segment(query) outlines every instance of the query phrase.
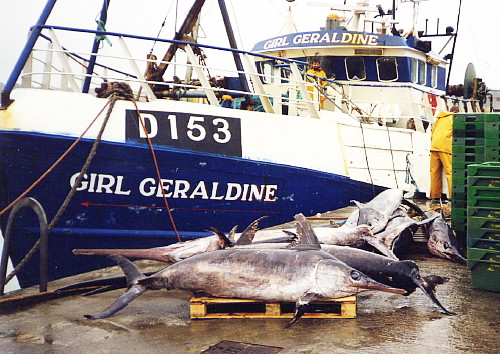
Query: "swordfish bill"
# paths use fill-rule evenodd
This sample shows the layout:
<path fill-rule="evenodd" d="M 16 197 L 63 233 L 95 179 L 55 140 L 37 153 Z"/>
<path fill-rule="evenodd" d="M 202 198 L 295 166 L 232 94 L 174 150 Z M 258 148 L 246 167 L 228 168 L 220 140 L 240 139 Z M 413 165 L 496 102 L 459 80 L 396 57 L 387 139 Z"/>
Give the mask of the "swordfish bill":
<path fill-rule="evenodd" d="M 147 290 L 174 289 L 208 293 L 213 296 L 280 302 L 294 302 L 296 306 L 294 317 L 289 325 L 295 323 L 305 312 L 310 302 L 319 299 L 344 297 L 368 290 L 376 290 L 398 294 L 405 294 L 405 290 L 388 286 L 375 281 L 361 272 L 348 266 L 336 258 L 321 250 L 316 235 L 304 215 L 300 214 L 295 216 L 300 240 L 294 249 L 262 249 L 232 248 L 199 254 L 169 266 L 162 270 L 149 276 L 144 276 L 131 261 L 121 256 L 112 256 L 126 275 L 128 290 L 108 308 L 96 316 L 85 316 L 91 319 L 99 319 L 111 316 L 125 307 L 133 300 Z"/>

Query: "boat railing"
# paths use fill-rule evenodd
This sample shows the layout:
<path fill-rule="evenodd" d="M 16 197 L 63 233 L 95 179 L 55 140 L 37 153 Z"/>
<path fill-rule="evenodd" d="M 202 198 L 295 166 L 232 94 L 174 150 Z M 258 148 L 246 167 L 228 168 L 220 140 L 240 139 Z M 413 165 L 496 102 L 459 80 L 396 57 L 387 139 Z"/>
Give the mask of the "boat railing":
<path fill-rule="evenodd" d="M 195 43 L 137 36 L 118 33 L 49 26 L 41 26 L 45 32 L 38 37 L 47 40 L 47 47 L 33 49 L 30 56 L 26 60 L 21 77 L 23 87 L 34 87 L 81 92 L 84 80 L 90 76 L 92 89 L 98 88 L 102 83 L 114 81 L 123 81 L 132 85 L 136 97 L 148 100 L 155 100 L 158 96 L 151 87 L 165 86 L 170 90 L 165 97 L 176 99 L 190 98 L 186 91 L 199 92 L 200 99 L 204 92 L 209 104 L 217 104 L 223 93 L 240 97 L 255 95 L 262 101 L 271 100 L 278 102 L 283 99 L 282 94 L 272 94 L 268 87 L 264 87 L 261 82 L 264 75 L 256 71 L 254 57 L 278 60 L 289 65 L 304 66 L 308 63 L 244 51 Z M 102 48 L 100 53 L 91 53 L 87 51 L 67 49 L 58 38 L 56 31 L 76 32 L 117 38 L 121 55 L 111 54 Z M 131 52 L 131 45 L 125 41 L 136 40 L 156 41 L 182 46 L 187 56 L 187 63 L 163 61 L 133 56 Z M 223 67 L 209 67 L 200 61 L 200 57 L 194 54 L 193 47 L 198 50 L 236 52 L 245 58 L 246 66 L 245 73 Z M 229 72 L 233 75 L 245 74 L 254 87 L 252 92 L 245 91 L 240 88 L 219 87 L 214 84 L 214 77 L 223 72 Z M 175 69 L 170 72 L 173 78 L 171 81 L 160 81 L 147 78 L 141 68 L 150 65 L 169 65 Z M 308 94 L 285 98 L 288 105 L 296 105 L 300 108 L 314 104 Z M 182 67 L 186 73 L 189 69 L 197 74 L 196 84 L 188 81 L 175 80 L 175 72 Z M 301 73 L 289 78 L 282 85 L 282 91 L 293 90 L 302 79 Z M 87 74 L 88 58 L 92 56 L 98 57 L 92 74 Z M 266 111 L 272 111 L 270 104 L 264 104 Z M 123 68 L 122 61 L 129 67 Z M 276 81 L 277 76 L 271 78 Z M 59 79 L 55 80 L 56 75 Z"/>
<path fill-rule="evenodd" d="M 351 86 L 327 79 L 327 88 L 323 89 L 306 79 L 305 69 L 308 63 L 296 60 L 281 58 L 257 53 L 190 42 L 147 37 L 110 32 L 43 25 L 39 38 L 46 40 L 46 48 L 33 48 L 30 55 L 26 60 L 21 78 L 23 87 L 35 87 L 82 92 L 86 80 L 90 79 L 91 88 L 97 89 L 104 83 L 117 81 L 129 83 L 136 99 L 151 101 L 159 97 L 180 100 L 193 100 L 214 105 L 221 105 L 224 94 L 240 98 L 258 98 L 265 112 L 314 117 L 319 118 L 318 110 L 324 109 L 333 111 L 339 110 L 360 121 L 368 123 L 391 124 L 399 120 L 424 120 L 432 117 L 434 108 L 423 99 L 404 100 L 407 107 L 399 112 L 397 106 L 404 103 L 386 99 L 363 101 L 358 99 L 350 92 Z M 164 45 L 177 45 L 184 49 L 185 62 L 157 60 L 145 56 L 141 58 L 132 54 L 132 48 L 137 49 L 134 40 L 160 42 Z M 88 36 L 104 38 L 105 36 L 119 42 L 112 52 L 108 47 L 102 48 L 98 54 L 83 50 L 68 50 L 59 39 L 59 32 L 70 33 L 82 33 Z M 225 52 L 231 55 L 236 52 L 244 59 L 245 68 L 244 72 L 219 65 L 208 66 L 204 59 L 203 51 Z M 223 73 L 235 78 L 243 76 L 251 83 L 251 93 L 239 87 L 220 86 L 215 84 L 215 78 Z M 161 65 L 168 66 L 169 70 L 164 76 L 171 75 L 172 80 L 159 80 L 146 76 L 146 67 Z M 257 71 L 255 62 L 260 60 L 272 60 L 280 70 L 272 75 Z M 178 71 L 195 73 L 196 80 L 179 80 L 175 78 Z M 97 59 L 92 74 L 87 73 L 89 60 L 94 55 Z M 326 95 L 326 104 L 319 102 L 323 99 L 319 93 Z M 385 106 L 373 112 L 373 105 Z M 465 104 L 465 111 L 475 110 Z M 272 86 L 264 83 L 273 82 Z M 57 83 L 54 77 L 58 77 Z"/>

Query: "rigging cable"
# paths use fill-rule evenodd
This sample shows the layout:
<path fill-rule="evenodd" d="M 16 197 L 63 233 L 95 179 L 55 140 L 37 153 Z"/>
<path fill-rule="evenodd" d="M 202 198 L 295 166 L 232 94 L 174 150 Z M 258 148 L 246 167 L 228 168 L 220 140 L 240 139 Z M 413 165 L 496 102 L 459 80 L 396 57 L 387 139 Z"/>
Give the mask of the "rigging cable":
<path fill-rule="evenodd" d="M 170 13 L 172 7 L 174 3 L 172 1 L 168 10 L 167 9 L 167 13 L 165 16 L 163 21 L 157 34 L 156 39 L 158 39 L 165 25 L 167 19 Z M 153 43 L 152 47 L 150 51 L 150 54 L 152 54 L 154 50 L 155 45 L 157 41 L 155 40 Z"/>
<path fill-rule="evenodd" d="M 51 231 L 60 219 L 80 185 L 87 170 L 96 152 L 115 103 L 118 98 L 117 94 L 113 94 L 103 108 L 85 131 L 51 167 L 47 172 L 43 174 L 40 178 L 19 197 L 2 211 L 0 215 L 3 213 L 15 204 L 31 190 L 71 151 L 94 123 L 103 111 L 105 107 L 109 105 L 108 111 L 100 130 L 94 142 L 90 152 L 73 186 L 50 223 L 47 227 L 47 231 L 50 235 Z M 9 282 L 25 265 L 32 257 L 39 248 L 41 244 L 41 239 L 38 239 L 22 260 L 17 265 L 14 269 L 5 279 L 5 284 Z"/>
<path fill-rule="evenodd" d="M 174 221 L 171 209 L 170 209 L 168 201 L 165 192 L 165 190 L 162 185 L 162 180 L 156 155 L 152 142 L 150 138 L 144 122 L 140 111 L 138 107 L 137 102 L 132 96 L 129 100 L 134 104 L 138 117 L 138 119 L 145 134 L 153 159 L 157 175 L 159 186 L 162 192 L 162 196 L 173 228 L 175 234 L 179 242 L 182 242 Z"/>

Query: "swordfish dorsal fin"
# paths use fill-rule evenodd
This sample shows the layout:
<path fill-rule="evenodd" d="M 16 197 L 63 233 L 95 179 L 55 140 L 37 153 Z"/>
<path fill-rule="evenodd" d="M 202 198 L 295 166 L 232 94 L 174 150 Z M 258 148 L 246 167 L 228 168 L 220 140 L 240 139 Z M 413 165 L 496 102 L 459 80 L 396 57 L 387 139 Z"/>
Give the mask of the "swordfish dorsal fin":
<path fill-rule="evenodd" d="M 217 243 L 220 249 L 224 249 L 228 247 L 231 247 L 231 242 L 229 238 L 221 231 L 218 229 L 214 227 L 211 227 L 211 231 L 218 237 L 218 241 Z"/>
<path fill-rule="evenodd" d="M 295 224 L 298 236 L 298 240 L 295 243 L 291 248 L 296 249 L 321 249 L 320 243 L 310 223 L 303 214 L 300 213 L 295 216 L 296 223 Z"/>
<path fill-rule="evenodd" d="M 240 238 L 236 241 L 236 245 L 248 245 L 252 244 L 253 240 L 258 229 L 258 223 L 264 218 L 268 216 L 262 216 L 254 221 L 244 230 L 240 236 Z"/>

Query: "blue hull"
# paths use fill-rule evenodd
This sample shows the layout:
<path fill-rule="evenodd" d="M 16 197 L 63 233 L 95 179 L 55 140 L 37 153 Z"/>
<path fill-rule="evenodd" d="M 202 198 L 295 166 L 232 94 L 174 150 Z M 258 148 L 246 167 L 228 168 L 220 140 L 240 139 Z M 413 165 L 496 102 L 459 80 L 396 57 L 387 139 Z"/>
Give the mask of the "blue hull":
<path fill-rule="evenodd" d="M 256 218 L 267 215 L 260 225 L 265 227 L 290 221 L 297 212 L 310 215 L 347 206 L 352 199 L 367 201 L 373 197 L 372 186 L 337 175 L 300 168 L 204 153 L 158 147 L 156 151 L 164 188 L 176 227 L 183 241 L 209 235 L 205 230 L 212 226 L 227 232 L 236 225 L 242 230 Z M 137 143 L 120 144 L 102 141 L 85 178 L 61 219 L 50 234 L 49 249 L 49 281 L 111 265 L 107 258 L 74 256 L 71 251 L 76 248 L 146 248 L 167 245 L 178 241 L 158 186 L 155 168 L 149 146 Z M 17 197 L 51 166 L 73 142 L 73 138 L 16 132 L 0 132 L 0 203 L 2 208 Z M 71 184 L 85 162 L 94 141 L 83 140 L 29 195 L 42 203 L 50 223 L 71 188 Z M 14 265 L 18 264 L 38 238 L 38 220 L 32 211 L 24 209 L 16 220 L 11 257 Z M 21 286 L 27 287 L 38 283 L 38 257 L 34 257 L 18 276 Z M 5 231 L 7 216 L 1 218 L 2 231 Z"/>

